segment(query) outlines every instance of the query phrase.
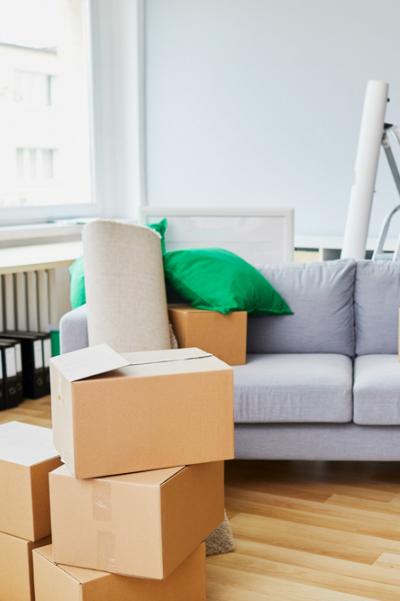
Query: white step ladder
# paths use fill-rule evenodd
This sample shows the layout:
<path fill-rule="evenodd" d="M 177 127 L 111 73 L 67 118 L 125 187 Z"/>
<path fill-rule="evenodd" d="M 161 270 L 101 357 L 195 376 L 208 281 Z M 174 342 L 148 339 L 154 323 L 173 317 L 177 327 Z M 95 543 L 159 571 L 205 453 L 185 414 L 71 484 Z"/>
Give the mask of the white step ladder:
<path fill-rule="evenodd" d="M 392 209 L 384 219 L 380 232 L 376 248 L 372 256 L 373 261 L 385 260 L 386 261 L 400 261 L 400 234 L 394 252 L 385 251 L 384 248 L 388 235 L 393 217 L 400 211 L 400 204 Z M 400 128 L 392 124 L 384 123 L 384 130 L 381 143 L 385 153 L 396 187 L 397 191 L 400 197 L 400 174 L 390 143 L 390 135 L 400 146 Z"/>

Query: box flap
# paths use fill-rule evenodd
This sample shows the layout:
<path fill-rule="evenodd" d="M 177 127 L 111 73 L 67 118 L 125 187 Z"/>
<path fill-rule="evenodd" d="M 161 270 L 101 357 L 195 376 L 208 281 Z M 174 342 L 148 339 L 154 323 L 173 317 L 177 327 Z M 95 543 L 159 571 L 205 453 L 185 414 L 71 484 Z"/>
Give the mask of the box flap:
<path fill-rule="evenodd" d="M 189 305 L 183 304 L 172 304 L 168 305 L 168 310 L 171 311 L 177 311 L 181 313 L 216 313 L 216 311 L 202 309 L 198 309 Z"/>
<path fill-rule="evenodd" d="M 72 382 L 111 371 L 127 366 L 131 363 L 105 343 L 60 355 L 51 359 L 51 365 L 55 367 L 68 381 Z"/>
<path fill-rule="evenodd" d="M 34 550 L 33 553 L 42 556 L 47 561 L 57 567 L 75 580 L 81 584 L 85 584 L 94 580 L 98 580 L 106 576 L 110 576 L 110 574 L 105 572 L 82 568 L 61 565 L 54 562 L 52 544 L 40 547 Z"/>
<path fill-rule="evenodd" d="M 0 461 L 8 462 L 29 467 L 58 457 L 59 455 L 53 444 L 52 437 L 52 431 L 48 428 L 17 422 L 8 422 L 0 426 Z"/>
<path fill-rule="evenodd" d="M 184 465 L 172 468 L 167 468 L 156 470 L 152 470 L 121 475 L 105 477 L 101 478 L 102 481 L 108 481 L 117 482 L 130 485 L 157 487 L 158 488 L 162 486 L 172 478 L 182 471 L 187 469 Z"/>
<path fill-rule="evenodd" d="M 232 311 L 228 314 L 224 314 L 214 310 L 206 309 L 201 309 L 185 304 L 173 303 L 168 305 L 168 310 L 172 312 L 187 313 L 215 314 L 223 318 L 229 318 L 229 316 L 239 314 L 246 314 L 247 316 L 247 311 L 239 310 L 241 311 Z"/>
<path fill-rule="evenodd" d="M 104 482 L 118 482 L 124 484 L 143 486 L 154 486 L 159 487 L 186 468 L 185 466 L 178 466 L 176 467 L 145 471 L 126 474 L 111 476 L 106 476 L 99 479 L 97 478 L 91 479 L 95 482 L 99 481 Z M 64 464 L 63 465 L 51 472 L 52 476 L 50 477 L 59 476 L 70 478 L 75 478 Z"/>
<path fill-rule="evenodd" d="M 122 354 L 124 358 L 128 361 L 127 365 L 133 366 L 138 365 L 142 365 L 156 363 L 197 359 L 203 358 L 212 356 L 211 354 L 197 348 L 184 348 L 180 349 L 172 349 L 157 351 L 148 351 L 125 353 Z"/>

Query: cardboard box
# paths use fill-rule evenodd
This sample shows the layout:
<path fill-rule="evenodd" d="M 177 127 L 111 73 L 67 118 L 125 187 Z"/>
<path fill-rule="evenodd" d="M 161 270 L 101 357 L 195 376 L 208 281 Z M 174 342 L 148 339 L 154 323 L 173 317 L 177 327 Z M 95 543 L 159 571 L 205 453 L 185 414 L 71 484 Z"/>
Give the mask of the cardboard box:
<path fill-rule="evenodd" d="M 247 312 L 239 311 L 224 315 L 217 312 L 197 309 L 182 305 L 170 305 L 169 310 L 169 316 L 180 348 L 197 347 L 214 355 L 229 365 L 241 365 L 246 363 L 247 329 Z"/>
<path fill-rule="evenodd" d="M 49 429 L 17 422 L 8 422 L 0 426 L 0 531 L 31 541 L 40 540 L 50 534 L 50 516 L 48 473 L 60 466 L 61 462 L 52 442 L 52 433 Z"/>
<path fill-rule="evenodd" d="M 35 591 L 36 601 L 184 601 L 206 601 L 205 578 L 205 545 L 203 544 L 167 578 L 162 581 L 124 577 L 109 573 L 65 566 L 55 564 L 51 546 L 43 547 L 34 551 L 33 555 Z"/>
<path fill-rule="evenodd" d="M 61 355 L 51 360 L 51 390 L 54 443 L 71 472 L 79 479 L 230 459 L 234 456 L 233 389 L 232 369 L 220 360 L 198 349 L 186 349 L 138 352 L 120 355 L 104 344 Z"/>
<path fill-rule="evenodd" d="M 2 533 L 0 533 L 0 599 L 6 601 L 34 601 L 32 559 L 32 549 L 49 543 L 49 538 L 36 542 L 32 542 L 16 537 Z"/>
<path fill-rule="evenodd" d="M 224 516 L 224 491 L 223 462 L 218 462 L 97 479 L 79 480 L 71 475 L 65 465 L 50 474 L 50 488 L 53 552 L 56 563 L 101 570 L 124 575 L 146 578 L 163 579 L 173 572 L 206 538 L 222 521 Z"/>

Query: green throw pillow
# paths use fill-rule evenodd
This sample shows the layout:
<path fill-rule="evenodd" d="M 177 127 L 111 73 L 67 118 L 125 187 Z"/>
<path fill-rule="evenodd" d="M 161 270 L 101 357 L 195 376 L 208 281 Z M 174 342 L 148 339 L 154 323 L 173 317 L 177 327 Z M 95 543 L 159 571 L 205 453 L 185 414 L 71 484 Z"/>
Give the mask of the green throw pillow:
<path fill-rule="evenodd" d="M 70 276 L 70 302 L 73 309 L 78 307 L 86 303 L 85 284 L 83 257 L 79 257 L 69 268 Z M 163 255 L 166 251 L 165 242 L 165 235 L 168 223 L 166 218 L 164 218 L 160 221 L 149 225 L 149 227 L 161 235 L 161 248 Z"/>
<path fill-rule="evenodd" d="M 259 271 L 234 253 L 218 248 L 209 248 L 205 249 L 194 249 L 171 251 L 164 254 L 164 265 L 167 281 L 187 300 L 196 308 L 212 310 L 225 314 L 241 310 L 260 315 L 291 315 L 292 311 L 284 300 Z"/>
<path fill-rule="evenodd" d="M 166 230 L 167 232 L 168 221 L 165 217 L 159 221 L 159 222 L 151 224 L 150 223 L 148 227 L 149 227 L 161 235 L 161 246 L 162 254 L 164 255 L 166 251 L 165 238 Z"/>
<path fill-rule="evenodd" d="M 84 270 L 83 261 L 83 257 L 79 257 L 79 258 L 75 260 L 69 268 L 70 278 L 70 299 L 71 307 L 74 309 L 86 303 L 85 282 Z"/>

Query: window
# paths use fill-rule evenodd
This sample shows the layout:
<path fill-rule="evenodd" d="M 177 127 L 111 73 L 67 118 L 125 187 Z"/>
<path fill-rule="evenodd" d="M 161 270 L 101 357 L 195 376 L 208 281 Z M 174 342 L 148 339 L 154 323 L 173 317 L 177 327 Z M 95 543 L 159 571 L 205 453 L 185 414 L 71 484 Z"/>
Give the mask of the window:
<path fill-rule="evenodd" d="M 53 93 L 55 75 L 49 74 L 19 70 L 14 70 L 14 101 L 29 106 L 36 106 L 40 107 L 47 106 L 52 106 L 54 102 Z"/>
<path fill-rule="evenodd" d="M 54 149 L 22 148 L 18 148 L 16 154 L 18 181 L 30 185 L 37 183 L 45 183 L 54 182 L 54 156 L 56 151 Z"/>
<path fill-rule="evenodd" d="M 28 206 L 34 204 L 37 206 L 44 205 L 51 205 L 53 195 L 59 184 L 59 180 L 57 177 L 56 165 L 57 149 L 47 148 L 17 148 L 15 157 L 16 161 L 16 167 L 17 181 L 16 188 L 18 196 L 17 199 L 18 206 Z"/>
<path fill-rule="evenodd" d="M 0 223 L 68 216 L 91 215 L 97 210 L 93 199 L 91 169 L 91 142 L 89 82 L 89 48 L 87 0 L 0 0 Z"/>

